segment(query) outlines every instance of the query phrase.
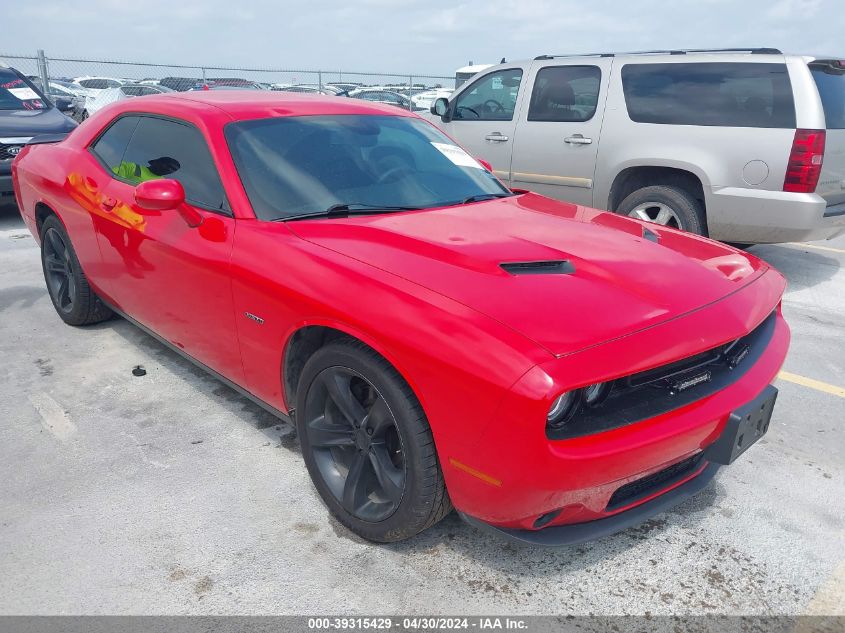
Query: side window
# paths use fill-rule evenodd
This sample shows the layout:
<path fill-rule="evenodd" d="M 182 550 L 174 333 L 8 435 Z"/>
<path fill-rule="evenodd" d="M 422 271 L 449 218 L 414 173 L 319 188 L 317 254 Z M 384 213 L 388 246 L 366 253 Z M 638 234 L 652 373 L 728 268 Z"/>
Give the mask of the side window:
<path fill-rule="evenodd" d="M 109 170 L 114 171 L 120 164 L 128 144 L 138 123 L 138 117 L 126 116 L 118 119 L 108 127 L 104 133 L 91 145 L 91 150 Z"/>
<path fill-rule="evenodd" d="M 543 68 L 536 74 L 528 115 L 528 121 L 565 122 L 583 122 L 592 118 L 596 110 L 601 79 L 601 70 L 595 66 L 560 66 Z"/>
<path fill-rule="evenodd" d="M 186 200 L 193 204 L 214 210 L 228 210 L 223 187 L 204 138 L 197 129 L 187 124 L 151 117 L 141 117 L 120 164 L 114 171 L 117 176 L 132 183 L 161 178 L 172 178 L 179 181 L 185 190 Z"/>
<path fill-rule="evenodd" d="M 516 68 L 493 72 L 479 79 L 457 97 L 453 106 L 453 120 L 508 121 L 513 119 L 523 69 Z"/>
<path fill-rule="evenodd" d="M 621 74 L 624 94 L 629 117 L 635 122 L 683 125 L 773 128 L 794 128 L 796 124 L 792 90 L 785 64 L 765 63 L 682 63 L 628 64 L 622 67 Z"/>

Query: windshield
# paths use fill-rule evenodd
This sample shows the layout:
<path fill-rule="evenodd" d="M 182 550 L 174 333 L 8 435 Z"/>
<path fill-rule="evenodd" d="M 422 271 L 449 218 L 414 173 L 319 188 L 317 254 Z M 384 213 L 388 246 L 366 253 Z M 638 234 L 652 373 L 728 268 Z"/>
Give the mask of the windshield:
<path fill-rule="evenodd" d="M 26 81 L 10 70 L 0 69 L 0 110 L 43 110 L 49 107 L 42 99 L 40 95 Z"/>
<path fill-rule="evenodd" d="M 456 204 L 475 196 L 508 195 L 508 190 L 473 158 L 427 122 L 410 117 L 361 115 L 320 115 L 276 118 L 237 122 L 226 126 L 225 135 L 240 177 L 256 214 L 260 219 L 273 220 L 325 210 L 337 204 L 424 208 Z"/>

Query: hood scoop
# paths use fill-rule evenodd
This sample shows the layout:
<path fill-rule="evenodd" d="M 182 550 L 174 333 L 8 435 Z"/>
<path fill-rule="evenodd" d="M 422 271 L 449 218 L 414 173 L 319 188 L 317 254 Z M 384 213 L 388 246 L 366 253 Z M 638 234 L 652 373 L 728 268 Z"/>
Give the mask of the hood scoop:
<path fill-rule="evenodd" d="M 501 263 L 500 267 L 511 275 L 536 275 L 559 274 L 575 274 L 575 267 L 569 260 L 542 260 L 540 261 L 512 262 Z"/>
<path fill-rule="evenodd" d="M 647 240 L 655 243 L 659 243 L 660 239 L 659 235 L 645 226 L 643 226 L 642 229 L 643 238 Z"/>

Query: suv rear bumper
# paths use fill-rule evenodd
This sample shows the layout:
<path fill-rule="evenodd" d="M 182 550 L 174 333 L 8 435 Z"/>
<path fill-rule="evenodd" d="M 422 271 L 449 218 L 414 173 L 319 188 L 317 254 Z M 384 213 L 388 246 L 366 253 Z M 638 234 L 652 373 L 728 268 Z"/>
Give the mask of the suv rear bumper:
<path fill-rule="evenodd" d="M 707 216 L 710 237 L 721 241 L 758 244 L 831 239 L 845 232 L 845 213 L 832 213 L 824 199 L 815 194 L 797 193 L 728 187 L 714 188 L 707 202 Z"/>

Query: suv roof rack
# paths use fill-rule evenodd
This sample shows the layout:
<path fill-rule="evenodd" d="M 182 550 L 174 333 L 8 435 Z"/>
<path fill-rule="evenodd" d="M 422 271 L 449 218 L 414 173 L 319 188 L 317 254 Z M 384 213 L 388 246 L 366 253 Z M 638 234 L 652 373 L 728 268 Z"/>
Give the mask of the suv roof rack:
<path fill-rule="evenodd" d="M 748 48 L 725 48 L 703 49 L 679 49 L 620 52 L 615 53 L 611 52 L 597 53 L 571 54 L 549 55 L 541 55 L 534 58 L 536 60 L 545 60 L 566 57 L 614 57 L 618 55 L 643 55 L 658 54 L 681 55 L 692 53 L 727 53 L 731 52 L 757 54 L 766 54 L 779 55 L 783 52 L 776 48 L 761 47 L 757 48 L 750 47 Z"/>

